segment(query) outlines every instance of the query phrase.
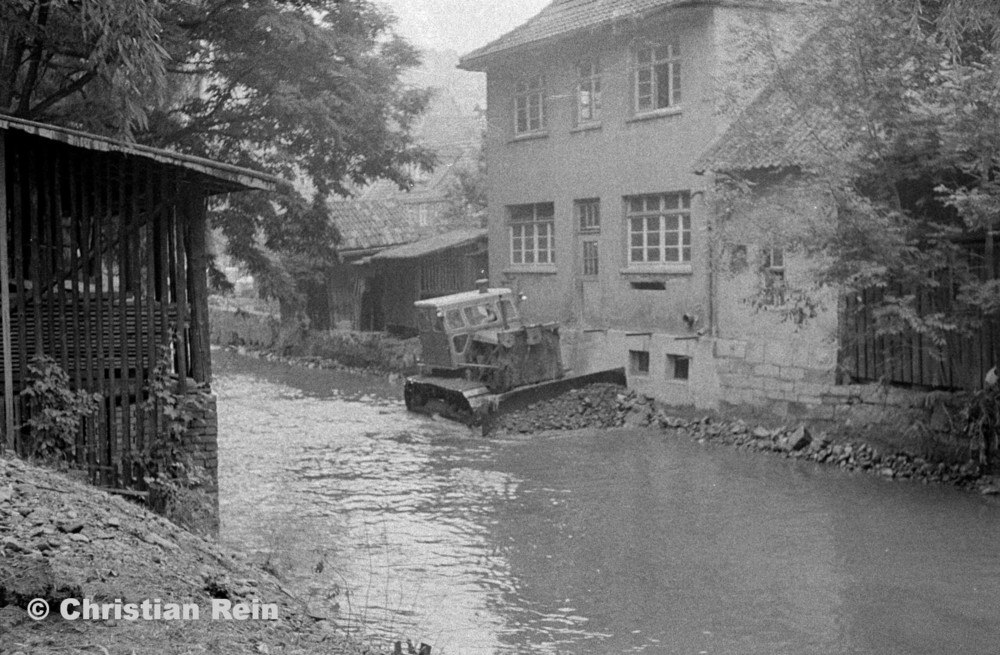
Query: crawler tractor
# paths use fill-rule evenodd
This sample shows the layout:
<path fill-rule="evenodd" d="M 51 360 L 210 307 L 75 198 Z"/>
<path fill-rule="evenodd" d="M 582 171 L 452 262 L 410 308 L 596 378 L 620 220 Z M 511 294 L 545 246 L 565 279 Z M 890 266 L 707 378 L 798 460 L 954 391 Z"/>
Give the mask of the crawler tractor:
<path fill-rule="evenodd" d="M 507 288 L 488 288 L 485 280 L 478 282 L 478 290 L 423 300 L 416 302 L 422 351 L 421 374 L 406 379 L 404 397 L 408 410 L 436 413 L 475 425 L 482 425 L 485 433 L 500 407 L 518 398 L 536 400 L 577 385 L 599 380 L 623 380 L 623 371 L 604 372 L 581 377 L 563 379 L 566 372 L 561 363 L 559 325 L 555 323 L 525 324 L 520 317 L 514 292 Z"/>

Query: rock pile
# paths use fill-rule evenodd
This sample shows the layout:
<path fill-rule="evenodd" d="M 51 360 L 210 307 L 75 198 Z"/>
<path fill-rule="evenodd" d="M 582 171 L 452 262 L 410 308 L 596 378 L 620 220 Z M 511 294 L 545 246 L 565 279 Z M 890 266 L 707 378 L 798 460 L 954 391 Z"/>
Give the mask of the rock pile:
<path fill-rule="evenodd" d="M 495 432 L 530 433 L 548 430 L 652 426 L 682 432 L 697 441 L 718 443 L 756 451 L 777 453 L 785 457 L 808 460 L 849 470 L 876 474 L 888 479 L 908 479 L 974 488 L 985 494 L 1000 494 L 1000 481 L 985 475 L 976 462 L 955 463 L 935 462 L 904 452 L 880 453 L 871 445 L 860 442 L 834 442 L 824 433 L 815 434 L 806 426 L 769 428 L 749 425 L 741 420 L 727 421 L 706 417 L 694 421 L 670 415 L 652 401 L 635 392 L 614 384 L 595 384 L 563 394 L 551 400 L 537 402 L 524 409 L 500 416 L 495 425 Z"/>
<path fill-rule="evenodd" d="M 618 427 L 628 424 L 647 425 L 652 418 L 652 405 L 644 398 L 618 385 L 599 383 L 570 391 L 549 400 L 533 403 L 525 408 L 500 415 L 494 427 L 495 430 L 519 433 L 531 433 L 545 430 Z"/>
<path fill-rule="evenodd" d="M 357 645 L 284 588 L 279 581 L 238 554 L 192 534 L 130 502 L 54 472 L 0 456 L 0 636 L 0 655 L 69 652 L 159 653 L 208 652 L 230 655 L 246 653 L 293 653 L 302 654 L 371 652 Z M 71 598 L 104 604 L 137 603 L 158 598 L 162 603 L 195 604 L 200 607 L 200 620 L 67 620 L 59 616 L 59 602 Z M 211 620 L 212 599 L 227 599 L 233 603 L 277 605 L 277 620 Z M 50 613 L 44 620 L 34 621 L 27 612 L 29 601 L 40 598 L 48 602 Z"/>

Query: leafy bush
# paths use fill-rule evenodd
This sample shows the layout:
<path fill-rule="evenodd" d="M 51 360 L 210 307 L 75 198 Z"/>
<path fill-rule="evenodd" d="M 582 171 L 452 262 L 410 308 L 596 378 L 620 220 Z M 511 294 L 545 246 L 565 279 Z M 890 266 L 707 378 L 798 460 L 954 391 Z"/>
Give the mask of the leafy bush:
<path fill-rule="evenodd" d="M 76 438 L 80 431 L 82 419 L 95 415 L 99 410 L 102 394 L 71 389 L 68 375 L 52 357 L 37 354 L 28 364 L 28 385 L 20 394 L 29 399 L 31 407 L 30 417 L 24 425 L 30 429 L 32 437 L 32 455 L 46 458 L 75 456 Z"/>

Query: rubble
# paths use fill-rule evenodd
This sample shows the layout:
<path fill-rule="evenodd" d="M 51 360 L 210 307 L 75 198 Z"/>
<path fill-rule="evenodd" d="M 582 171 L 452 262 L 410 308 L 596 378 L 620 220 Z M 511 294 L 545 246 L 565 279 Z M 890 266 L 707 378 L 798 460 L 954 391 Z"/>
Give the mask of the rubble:
<path fill-rule="evenodd" d="M 136 654 L 210 652 L 225 655 L 253 652 L 312 655 L 322 653 L 356 654 L 373 651 L 354 642 L 335 626 L 336 615 L 324 620 L 310 616 L 305 603 L 292 596 L 274 576 L 250 564 L 242 555 L 191 533 L 133 503 L 52 471 L 19 460 L 0 457 L 0 635 L 0 655 L 78 652 L 90 648 L 97 652 Z M 59 615 L 59 603 L 70 598 L 107 604 L 142 603 L 146 599 L 164 603 L 195 604 L 202 608 L 199 620 L 67 620 Z M 274 604 L 277 608 L 277 619 L 249 621 L 212 620 L 212 598 L 247 604 Z M 46 619 L 35 621 L 29 614 L 29 603 L 36 598 L 47 602 L 50 610 Z"/>

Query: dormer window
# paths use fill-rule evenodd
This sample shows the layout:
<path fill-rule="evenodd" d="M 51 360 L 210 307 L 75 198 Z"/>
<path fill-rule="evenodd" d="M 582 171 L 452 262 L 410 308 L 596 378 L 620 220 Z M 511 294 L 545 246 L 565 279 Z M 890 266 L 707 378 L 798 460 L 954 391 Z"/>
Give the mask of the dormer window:
<path fill-rule="evenodd" d="M 532 75 L 519 79 L 515 84 L 515 134 L 520 135 L 534 133 L 543 131 L 545 126 L 545 77 L 541 75 Z"/>
<path fill-rule="evenodd" d="M 681 64 L 679 60 L 679 47 L 675 44 L 644 46 L 636 51 L 635 100 L 636 113 L 651 112 L 679 107 L 681 99 Z"/>

